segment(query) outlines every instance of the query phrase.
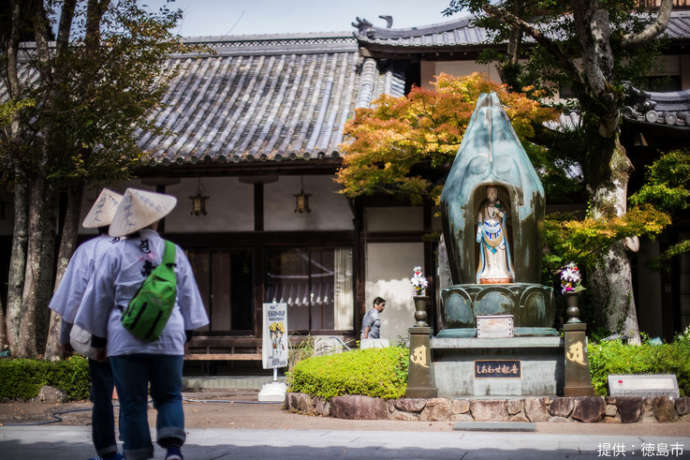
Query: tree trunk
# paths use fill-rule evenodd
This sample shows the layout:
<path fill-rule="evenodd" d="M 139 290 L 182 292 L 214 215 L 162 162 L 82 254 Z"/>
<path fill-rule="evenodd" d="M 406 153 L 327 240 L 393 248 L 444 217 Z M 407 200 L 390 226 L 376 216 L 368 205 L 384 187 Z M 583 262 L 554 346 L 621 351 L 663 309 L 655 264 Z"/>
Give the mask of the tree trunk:
<path fill-rule="evenodd" d="M 80 184 L 72 187 L 68 190 L 67 203 L 67 208 L 64 221 L 62 227 L 62 233 L 56 267 L 56 277 L 53 292 L 57 289 L 61 281 L 77 243 L 81 210 L 82 199 L 84 187 Z M 61 318 L 55 312 L 51 310 L 48 331 L 48 335 L 46 347 L 45 358 L 51 360 L 58 359 L 60 355 L 59 340 L 61 322 Z"/>
<path fill-rule="evenodd" d="M 11 355 L 17 355 L 19 348 L 19 334 L 22 318 L 22 298 L 26 261 L 28 226 L 28 185 L 25 177 L 19 168 L 15 168 L 14 203 L 14 218 L 12 248 L 8 279 L 7 311 L 6 324 L 7 339 L 10 347 Z"/>
<path fill-rule="evenodd" d="M 24 281 L 24 287 L 22 299 L 22 318 L 19 330 L 19 340 L 14 355 L 20 357 L 36 357 L 41 347 L 45 344 L 46 324 L 48 319 L 47 308 L 52 290 L 55 255 L 55 213 L 54 192 L 48 182 L 42 178 L 37 178 L 32 181 L 30 193 L 31 199 L 31 205 L 29 209 L 29 233 Z"/>
<path fill-rule="evenodd" d="M 595 269 L 591 277 L 592 293 L 597 310 L 605 320 L 605 324 L 610 332 L 625 335 L 630 343 L 640 344 L 640 336 L 635 303 L 633 294 L 631 265 L 622 240 L 612 246 L 602 261 Z M 592 190 L 591 205 L 592 217 L 602 219 L 613 216 L 623 216 L 627 209 L 627 191 L 629 176 L 633 167 L 627 156 L 624 148 L 616 137 L 609 165 L 610 171 L 607 180 L 602 180 L 599 185 Z"/>
<path fill-rule="evenodd" d="M 4 351 L 7 347 L 7 343 L 5 329 L 5 318 L 3 305 L 0 299 L 0 351 Z"/>

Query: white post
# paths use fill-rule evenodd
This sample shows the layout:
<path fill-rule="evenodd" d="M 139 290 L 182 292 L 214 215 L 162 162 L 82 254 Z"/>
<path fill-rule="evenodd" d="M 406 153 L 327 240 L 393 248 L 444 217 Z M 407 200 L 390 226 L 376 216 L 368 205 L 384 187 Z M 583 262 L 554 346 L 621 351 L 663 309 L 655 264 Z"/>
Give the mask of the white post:
<path fill-rule="evenodd" d="M 275 366 L 273 369 L 273 381 L 276 382 L 277 382 L 277 369 Z"/>

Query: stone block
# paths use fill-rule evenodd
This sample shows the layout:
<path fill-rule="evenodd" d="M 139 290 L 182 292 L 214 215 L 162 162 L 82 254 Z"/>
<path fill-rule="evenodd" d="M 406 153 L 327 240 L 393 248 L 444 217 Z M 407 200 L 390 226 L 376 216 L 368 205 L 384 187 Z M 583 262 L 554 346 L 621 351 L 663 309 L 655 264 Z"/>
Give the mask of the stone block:
<path fill-rule="evenodd" d="M 451 421 L 460 422 L 473 422 L 474 420 L 472 416 L 468 413 L 461 413 L 459 414 L 455 414 L 451 416 Z"/>
<path fill-rule="evenodd" d="M 557 417 L 561 417 L 566 418 L 570 417 L 574 407 L 574 398 L 570 397 L 560 397 L 553 400 L 549 408 L 549 412 L 551 416 Z"/>
<path fill-rule="evenodd" d="M 313 401 L 310 395 L 305 394 L 301 393 L 288 393 L 287 397 L 289 410 L 304 413 L 310 414 L 315 412 Z"/>
<path fill-rule="evenodd" d="M 621 423 L 621 420 L 620 415 L 616 414 L 615 416 L 606 416 L 603 418 L 603 422 L 606 423 Z"/>
<path fill-rule="evenodd" d="M 421 414 L 420 419 L 424 421 L 445 421 L 450 420 L 452 413 L 451 403 L 450 400 L 443 398 L 435 398 L 428 400 L 424 409 Z"/>
<path fill-rule="evenodd" d="M 653 398 L 653 409 L 654 415 L 657 420 L 662 423 L 672 422 L 677 421 L 678 417 L 673 399 L 665 396 Z"/>
<path fill-rule="evenodd" d="M 371 420 L 388 418 L 388 411 L 386 401 L 382 399 L 358 395 L 346 395 L 332 398 L 330 402 L 330 415 L 334 417 L 348 419 L 366 419 Z"/>
<path fill-rule="evenodd" d="M 469 400 L 463 399 L 459 400 L 451 400 L 451 409 L 453 414 L 464 414 L 469 412 L 470 408 L 470 404 Z"/>
<path fill-rule="evenodd" d="M 608 417 L 615 417 L 617 413 L 617 409 L 616 405 L 611 404 L 607 404 L 605 410 L 605 416 Z"/>
<path fill-rule="evenodd" d="M 392 420 L 407 421 L 419 421 L 420 419 L 419 414 L 405 411 L 394 410 L 393 412 L 389 414 L 388 418 Z"/>
<path fill-rule="evenodd" d="M 394 405 L 395 409 L 402 411 L 409 412 L 414 412 L 418 413 L 422 411 L 427 404 L 427 400 L 425 399 L 402 398 L 394 401 Z"/>
<path fill-rule="evenodd" d="M 39 391 L 37 398 L 39 401 L 47 403 L 60 403 L 65 401 L 66 397 L 65 393 L 58 389 L 54 387 L 48 385 L 44 385 Z"/>
<path fill-rule="evenodd" d="M 606 403 L 603 397 L 578 397 L 575 402 L 575 406 L 571 417 L 582 422 L 591 423 L 600 421 L 604 415 Z"/>
<path fill-rule="evenodd" d="M 506 408 L 509 415 L 514 415 L 518 414 L 522 412 L 524 408 L 524 400 L 512 399 L 507 401 Z"/>
<path fill-rule="evenodd" d="M 318 397 L 313 399 L 314 409 L 317 415 L 325 416 L 326 417 L 330 415 L 330 402 Z"/>
<path fill-rule="evenodd" d="M 550 417 L 545 398 L 526 398 L 525 401 L 525 413 L 528 419 L 532 422 L 542 422 L 547 421 Z"/>
<path fill-rule="evenodd" d="M 515 415 L 511 415 L 508 420 L 511 422 L 520 422 L 529 423 L 530 421 L 525 415 L 521 414 L 517 414 Z"/>
<path fill-rule="evenodd" d="M 681 397 L 676 400 L 675 405 L 676 411 L 680 417 L 688 414 L 690 414 L 690 397 Z"/>
<path fill-rule="evenodd" d="M 639 397 L 619 397 L 615 399 L 616 407 L 622 423 L 633 423 L 638 422 L 643 411 L 643 399 Z"/>
<path fill-rule="evenodd" d="M 470 411 L 475 421 L 508 421 L 508 416 L 506 410 L 506 402 L 503 400 L 472 400 L 470 403 Z"/>
<path fill-rule="evenodd" d="M 559 416 L 553 416 L 548 419 L 548 422 L 560 423 L 564 423 L 571 422 L 572 420 L 568 418 Z"/>

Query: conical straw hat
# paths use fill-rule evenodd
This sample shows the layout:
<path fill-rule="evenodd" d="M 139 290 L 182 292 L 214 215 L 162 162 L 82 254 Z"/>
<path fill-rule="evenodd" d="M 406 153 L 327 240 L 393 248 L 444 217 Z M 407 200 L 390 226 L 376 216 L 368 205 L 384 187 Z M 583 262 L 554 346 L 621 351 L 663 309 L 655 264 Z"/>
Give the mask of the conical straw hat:
<path fill-rule="evenodd" d="M 116 211 L 109 229 L 109 235 L 115 237 L 120 237 L 138 231 L 163 218 L 173 210 L 178 199 L 169 195 L 151 192 L 132 188 L 128 188 L 125 192 L 124 196 Z"/>
<path fill-rule="evenodd" d="M 92 206 L 85 218 L 82 224 L 84 228 L 95 228 L 109 226 L 111 223 L 116 210 L 123 196 L 106 188 L 103 188 L 100 194 Z"/>

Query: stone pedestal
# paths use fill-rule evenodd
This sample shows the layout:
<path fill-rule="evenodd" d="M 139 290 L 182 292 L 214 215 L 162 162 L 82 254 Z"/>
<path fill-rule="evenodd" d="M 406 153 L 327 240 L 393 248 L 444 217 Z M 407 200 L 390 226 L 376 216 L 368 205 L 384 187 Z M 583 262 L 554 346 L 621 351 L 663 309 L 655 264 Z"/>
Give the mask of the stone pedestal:
<path fill-rule="evenodd" d="M 563 392 L 564 396 L 593 396 L 594 392 L 590 377 L 587 353 L 586 328 L 586 323 L 568 323 L 563 326 L 565 336 L 564 357 L 565 383 Z"/>
<path fill-rule="evenodd" d="M 408 373 L 408 383 L 406 393 L 406 398 L 433 398 L 437 396 L 438 392 L 434 384 L 431 361 L 430 337 L 431 331 L 431 327 L 413 327 L 409 329 L 410 339 L 409 349 L 410 351 Z"/>
<path fill-rule="evenodd" d="M 468 397 L 478 397 L 555 396 L 561 393 L 564 379 L 563 362 L 563 340 L 559 337 L 466 338 L 443 338 L 433 337 L 431 341 L 435 384 L 441 397 L 453 398 Z M 511 369 L 517 368 L 517 372 L 504 372 L 503 365 Z M 497 366 L 502 372 L 497 372 Z"/>

